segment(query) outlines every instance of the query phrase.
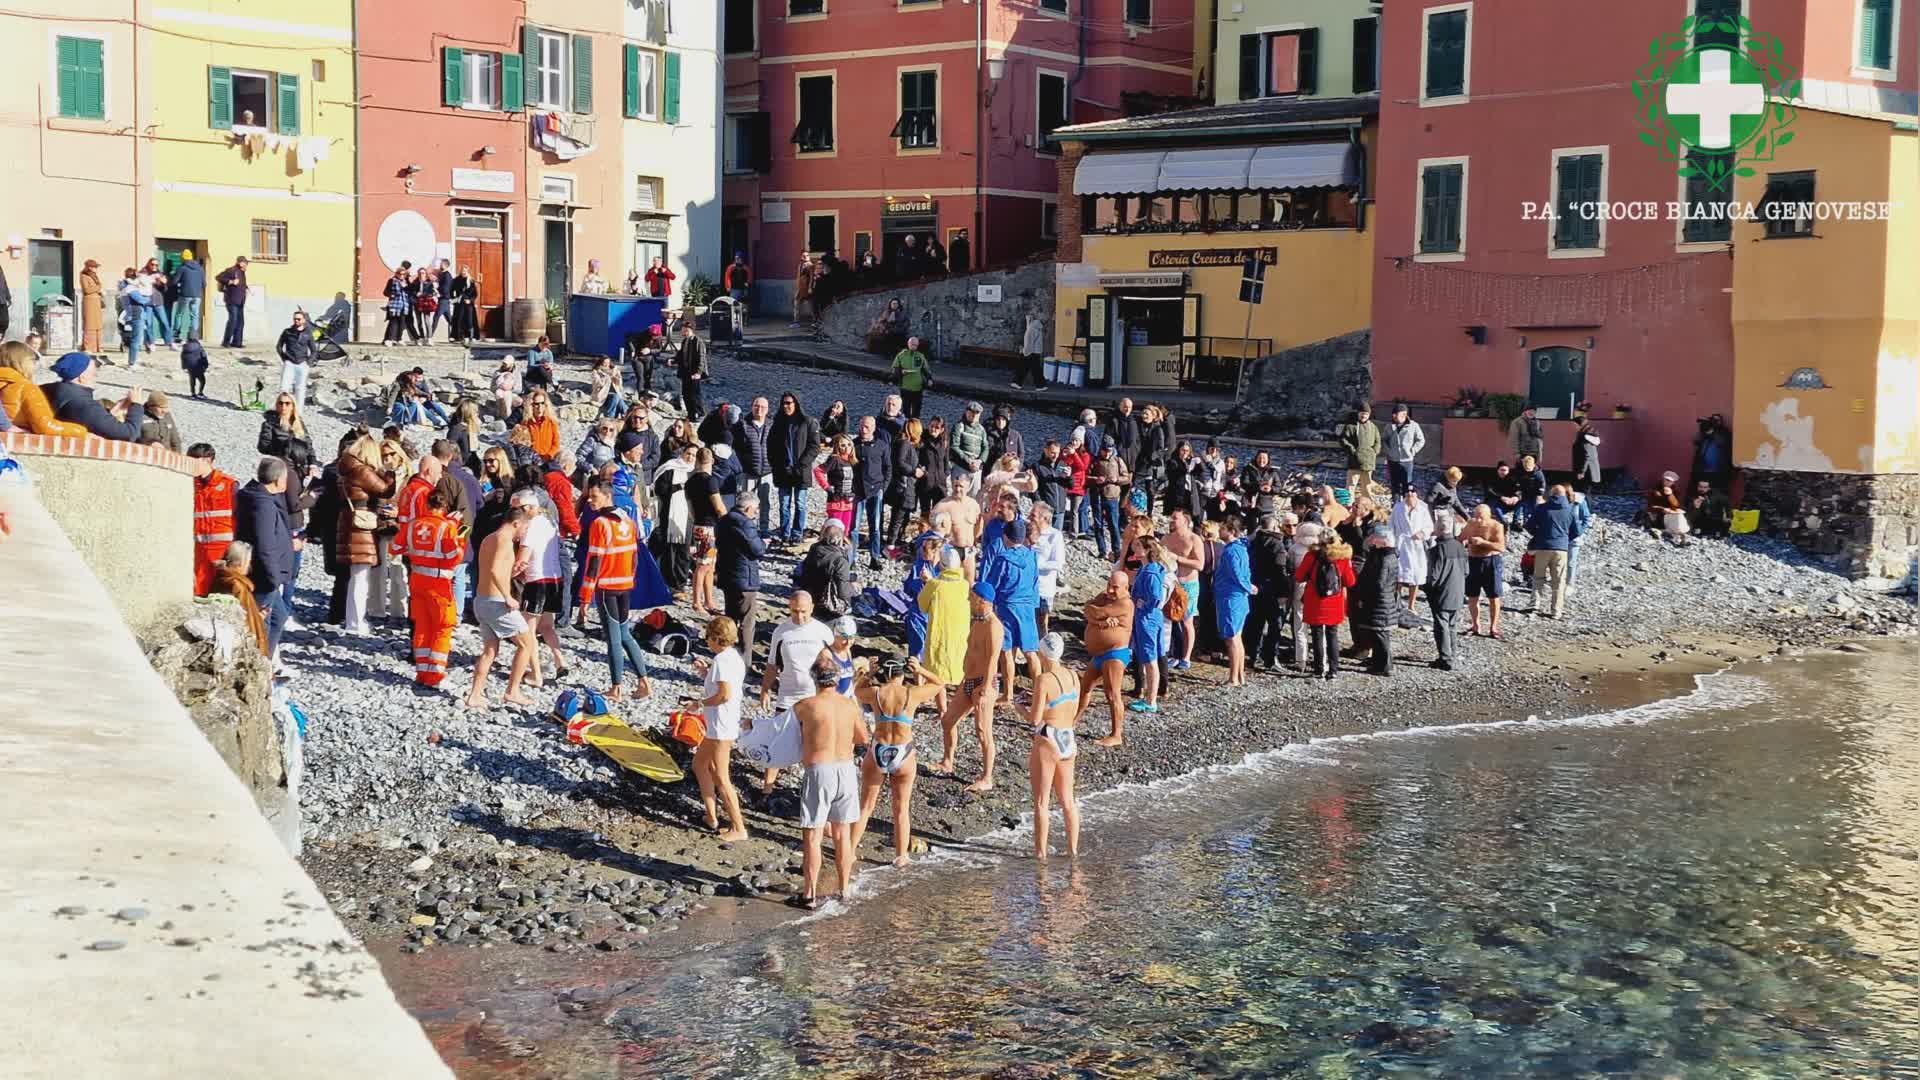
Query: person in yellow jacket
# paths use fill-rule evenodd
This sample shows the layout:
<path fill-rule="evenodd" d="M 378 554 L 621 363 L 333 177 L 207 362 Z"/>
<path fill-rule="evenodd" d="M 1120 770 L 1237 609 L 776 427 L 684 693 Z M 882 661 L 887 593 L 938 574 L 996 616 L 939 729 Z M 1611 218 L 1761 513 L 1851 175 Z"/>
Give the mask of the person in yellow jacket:
<path fill-rule="evenodd" d="M 452 589 L 456 569 L 466 560 L 466 528 L 448 514 L 452 504 L 449 493 L 436 489 L 427 493 L 425 511 L 416 515 L 395 540 L 404 540 L 404 552 L 409 568 L 409 603 L 413 626 L 413 651 L 418 685 L 437 688 L 446 676 L 453 632 L 459 620 Z"/>
<path fill-rule="evenodd" d="M 970 621 L 968 594 L 970 586 L 965 577 L 958 550 L 948 546 L 941 552 L 941 571 L 923 586 L 917 599 L 918 606 L 929 617 L 923 666 L 934 674 L 943 685 L 954 686 L 963 680 Z"/>

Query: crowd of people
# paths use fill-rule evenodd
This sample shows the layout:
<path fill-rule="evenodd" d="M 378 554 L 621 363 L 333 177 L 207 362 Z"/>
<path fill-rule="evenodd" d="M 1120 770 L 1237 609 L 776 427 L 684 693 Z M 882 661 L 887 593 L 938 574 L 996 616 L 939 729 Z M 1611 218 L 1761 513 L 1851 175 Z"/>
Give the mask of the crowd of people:
<path fill-rule="evenodd" d="M 705 733 L 694 767 L 709 825 L 736 839 L 746 828 L 731 770 L 733 746 L 759 723 L 798 722 L 806 886 L 796 902 L 817 905 L 825 839 L 833 839 L 844 894 L 859 838 L 883 791 L 894 799 L 895 858 L 907 859 L 913 786 L 920 769 L 912 725 L 937 718 L 942 755 L 925 772 L 954 776 L 963 735 L 979 746 L 973 792 L 995 785 L 995 717 L 1006 707 L 1027 727 L 1036 856 L 1048 854 L 1050 804 L 1062 804 L 1068 853 L 1079 850 L 1073 778 L 1083 720 L 1097 705 L 1105 723 L 1093 746 L 1123 746 L 1129 725 L 1157 715 L 1195 658 L 1218 657 L 1234 687 L 1263 672 L 1335 679 L 1346 659 L 1391 676 L 1398 628 L 1432 635 L 1435 668 L 1457 665 L 1462 612 L 1470 635 L 1500 638 L 1510 561 L 1517 546 L 1541 618 L 1567 614 L 1598 473 L 1595 437 L 1571 485 L 1549 482 L 1530 445 L 1471 501 L 1456 468 L 1421 489 L 1412 466 L 1426 439 L 1403 403 L 1379 426 L 1364 405 L 1336 430 L 1346 458 L 1337 477 L 1285 471 L 1260 449 L 1243 461 L 1214 440 L 1182 437 L 1172 408 L 1124 399 L 1105 418 L 1088 408 L 1065 439 L 1026 440 L 1013 407 L 966 402 L 956 419 L 921 415 L 926 382 L 901 384 L 874 415 L 856 416 L 840 400 L 813 414 L 795 392 L 704 404 L 705 347 L 689 324 L 673 350 L 659 327 L 620 364 L 597 362 L 585 390 L 598 418 L 578 447 L 561 446 L 552 355 L 542 342 L 520 376 L 508 360 L 485 401 L 468 396 L 443 409 L 417 367 L 395 379 L 385 430 L 355 427 L 334 446 L 315 448 L 303 422 L 304 383 L 284 386 L 263 417 L 250 480 L 225 474 L 207 442 L 185 448 L 194 472 L 195 592 L 236 594 L 268 655 L 278 654 L 309 540 L 317 545 L 331 584 L 323 620 L 356 637 L 408 630 L 419 692 L 440 694 L 454 664 L 453 631 L 463 619 L 478 626 L 481 644 L 461 704 L 487 709 L 490 672 L 508 651 L 503 703 L 531 707 L 531 690 L 571 676 L 562 630 L 601 639 L 614 700 L 653 695 L 646 655 L 673 637 L 705 641 L 701 692 L 683 704 L 703 712 Z M 93 357 L 71 352 L 52 366 L 58 383 L 35 385 L 35 351 L 20 342 L 0 346 L 0 414 L 33 431 L 180 445 L 163 395 L 132 392 L 112 404 L 95 399 Z M 1723 526 L 1726 499 L 1705 479 L 1690 503 L 1669 473 L 1648 497 L 1648 524 L 1670 536 L 1677 513 L 1699 534 Z M 1073 548 L 1108 565 L 1102 589 L 1081 602 L 1077 650 L 1063 586 Z M 765 557 L 778 546 L 797 558 L 783 618 L 762 627 Z M 654 364 L 667 355 L 679 383 L 678 403 L 654 392 Z M 872 593 L 897 598 L 898 628 L 865 604 Z M 481 435 L 487 405 L 507 427 L 497 446 Z M 904 581 L 876 572 L 885 562 L 905 565 Z"/>

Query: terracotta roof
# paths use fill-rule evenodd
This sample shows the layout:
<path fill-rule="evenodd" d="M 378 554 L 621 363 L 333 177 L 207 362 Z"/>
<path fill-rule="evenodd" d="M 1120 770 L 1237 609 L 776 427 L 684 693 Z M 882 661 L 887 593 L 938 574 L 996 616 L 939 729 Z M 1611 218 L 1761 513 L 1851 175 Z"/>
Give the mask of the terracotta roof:
<path fill-rule="evenodd" d="M 1296 99 L 1274 97 L 1063 127 L 1051 133 L 1057 139 L 1095 141 L 1122 139 L 1194 136 L 1200 135 L 1278 133 L 1298 128 L 1361 123 L 1376 117 L 1380 108 L 1377 94 L 1353 97 Z"/>

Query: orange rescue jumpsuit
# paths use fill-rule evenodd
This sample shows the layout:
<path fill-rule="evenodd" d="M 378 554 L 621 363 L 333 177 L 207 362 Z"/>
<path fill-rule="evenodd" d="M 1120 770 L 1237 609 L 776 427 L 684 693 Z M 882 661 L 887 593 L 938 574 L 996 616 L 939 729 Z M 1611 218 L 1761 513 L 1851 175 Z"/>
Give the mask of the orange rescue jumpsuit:
<path fill-rule="evenodd" d="M 408 528 L 398 535 L 406 538 L 404 553 L 409 564 L 410 608 L 413 625 L 413 652 L 416 668 L 416 682 L 426 686 L 438 686 L 447 674 L 452 635 L 458 621 L 451 588 L 457 567 L 464 561 L 466 545 L 463 526 L 440 511 L 428 509 L 416 516 Z"/>
<path fill-rule="evenodd" d="M 212 470 L 206 476 L 195 478 L 193 502 L 194 565 L 194 595 L 208 596 L 217 578 L 217 566 L 234 538 L 234 517 L 235 478 L 221 471 Z"/>

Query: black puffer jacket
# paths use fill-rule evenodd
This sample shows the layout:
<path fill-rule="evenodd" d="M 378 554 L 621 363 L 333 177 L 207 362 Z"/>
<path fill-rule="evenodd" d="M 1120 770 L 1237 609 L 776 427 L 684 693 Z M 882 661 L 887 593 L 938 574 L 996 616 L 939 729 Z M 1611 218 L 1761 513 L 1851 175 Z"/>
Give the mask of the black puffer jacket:
<path fill-rule="evenodd" d="M 832 545 L 820 540 L 812 546 L 796 569 L 793 580 L 795 588 L 806 591 L 813 597 L 819 618 L 830 620 L 848 612 L 852 593 L 851 560 L 851 547 L 847 545 Z"/>
<path fill-rule="evenodd" d="M 1353 626 L 1358 629 L 1387 630 L 1397 624 L 1398 602 L 1397 586 L 1398 563 L 1395 551 L 1390 548 L 1366 548 L 1364 564 L 1357 574 L 1357 581 L 1349 596 L 1349 609 Z"/>
<path fill-rule="evenodd" d="M 1255 533 L 1250 544 L 1250 564 L 1252 581 L 1261 596 L 1272 598 L 1289 598 L 1296 568 L 1291 558 L 1292 544 L 1284 534 L 1262 530 Z"/>
<path fill-rule="evenodd" d="M 913 474 L 921 467 L 920 448 L 911 441 L 903 437 L 892 440 L 891 448 L 891 476 L 885 494 L 885 501 L 889 506 L 911 508 L 917 502 L 919 479 Z"/>

